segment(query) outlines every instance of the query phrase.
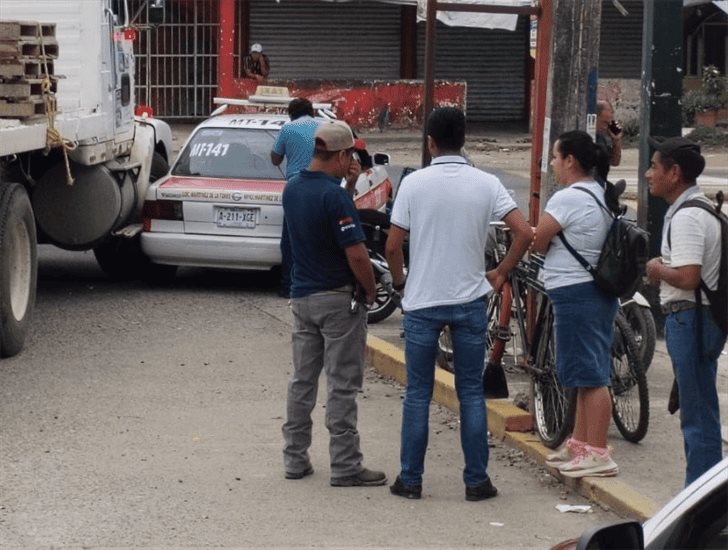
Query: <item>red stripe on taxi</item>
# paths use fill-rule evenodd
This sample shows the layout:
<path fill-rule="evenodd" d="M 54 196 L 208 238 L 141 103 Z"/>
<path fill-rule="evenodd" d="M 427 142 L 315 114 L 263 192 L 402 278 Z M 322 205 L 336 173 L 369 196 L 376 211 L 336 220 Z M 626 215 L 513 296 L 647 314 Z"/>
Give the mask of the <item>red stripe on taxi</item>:
<path fill-rule="evenodd" d="M 232 190 L 262 192 L 282 192 L 285 185 L 285 180 L 255 180 L 208 178 L 181 177 L 171 177 L 159 186 L 162 188 L 169 189 L 194 189 L 217 190 Z"/>

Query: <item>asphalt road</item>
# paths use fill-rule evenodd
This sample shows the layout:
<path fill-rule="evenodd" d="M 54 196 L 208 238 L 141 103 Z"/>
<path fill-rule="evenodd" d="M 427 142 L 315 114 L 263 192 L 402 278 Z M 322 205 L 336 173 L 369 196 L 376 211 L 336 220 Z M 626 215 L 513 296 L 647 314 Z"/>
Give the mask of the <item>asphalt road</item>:
<path fill-rule="evenodd" d="M 0 364 L 0 547 L 294 547 L 418 547 L 545 548 L 594 524 L 617 519 L 595 505 L 592 514 L 559 513 L 556 504 L 588 504 L 517 453 L 499 444 L 492 448 L 490 472 L 502 495 L 491 501 L 470 504 L 464 500 L 456 416 L 434 405 L 423 501 L 409 501 L 391 496 L 386 487 L 341 489 L 329 487 L 327 440 L 323 423 L 323 386 L 319 394 L 312 453 L 316 474 L 301 481 L 284 481 L 281 454 L 285 391 L 290 368 L 290 315 L 286 301 L 275 296 L 275 284 L 265 275 L 183 269 L 173 287 L 152 289 L 140 283 L 110 283 L 97 267 L 91 253 L 72 253 L 40 246 L 40 276 L 33 328 L 23 353 Z M 402 388 L 369 371 L 360 401 L 360 426 L 366 465 L 385 470 L 392 480 L 397 472 Z"/>

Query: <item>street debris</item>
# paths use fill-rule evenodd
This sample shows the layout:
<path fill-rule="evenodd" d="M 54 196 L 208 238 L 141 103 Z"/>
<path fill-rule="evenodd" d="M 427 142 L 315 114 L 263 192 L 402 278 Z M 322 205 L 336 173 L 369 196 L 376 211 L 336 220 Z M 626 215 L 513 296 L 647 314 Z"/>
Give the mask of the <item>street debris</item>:
<path fill-rule="evenodd" d="M 576 513 L 592 513 L 592 505 L 577 505 L 559 504 L 554 507 L 562 513 L 567 513 L 571 512 Z"/>

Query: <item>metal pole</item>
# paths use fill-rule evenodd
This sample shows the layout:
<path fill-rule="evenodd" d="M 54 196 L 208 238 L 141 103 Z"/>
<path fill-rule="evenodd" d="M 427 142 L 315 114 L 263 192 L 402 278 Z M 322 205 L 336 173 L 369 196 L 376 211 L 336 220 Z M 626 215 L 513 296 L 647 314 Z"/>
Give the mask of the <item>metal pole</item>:
<path fill-rule="evenodd" d="M 234 94 L 234 57 L 235 35 L 235 0 L 220 0 L 219 5 L 219 14 L 220 26 L 218 38 L 218 48 L 217 95 L 224 97 L 232 97 Z"/>
<path fill-rule="evenodd" d="M 427 5 L 425 49 L 424 74 L 423 130 L 422 161 L 422 167 L 428 166 L 431 159 L 427 145 L 427 134 L 426 125 L 428 117 L 433 108 L 434 82 L 434 65 L 436 26 L 437 0 L 428 0 Z"/>

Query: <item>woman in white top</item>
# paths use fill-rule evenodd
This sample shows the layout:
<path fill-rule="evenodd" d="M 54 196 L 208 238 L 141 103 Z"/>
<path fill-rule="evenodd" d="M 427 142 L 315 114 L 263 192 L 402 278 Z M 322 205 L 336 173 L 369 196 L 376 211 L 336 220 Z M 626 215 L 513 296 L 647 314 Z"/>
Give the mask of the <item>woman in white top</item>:
<path fill-rule="evenodd" d="M 611 399 L 608 391 L 614 318 L 618 307 L 617 299 L 606 294 L 596 286 L 591 275 L 566 248 L 559 235 L 563 235 L 570 245 L 592 265 L 596 264 L 611 222 L 609 215 L 585 189 L 612 208 L 616 207 L 616 197 L 605 196 L 608 155 L 603 147 L 596 144 L 586 132 L 572 131 L 561 135 L 554 145 L 551 163 L 557 180 L 565 186 L 549 199 L 538 225 L 532 251 L 546 253 L 544 265 L 544 286 L 553 305 L 557 374 L 562 387 L 577 389 L 576 417 L 573 434 L 560 450 L 548 457 L 547 464 L 558 469 L 566 477 L 611 476 L 618 474 L 618 467 L 610 457 L 606 441 L 611 415 Z"/>

